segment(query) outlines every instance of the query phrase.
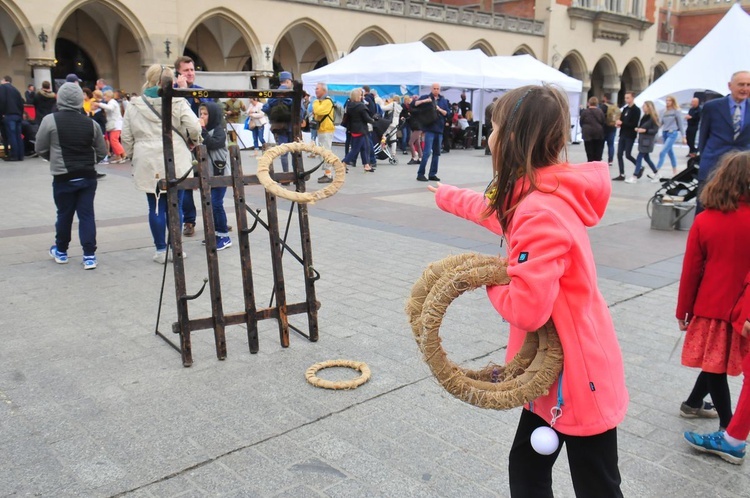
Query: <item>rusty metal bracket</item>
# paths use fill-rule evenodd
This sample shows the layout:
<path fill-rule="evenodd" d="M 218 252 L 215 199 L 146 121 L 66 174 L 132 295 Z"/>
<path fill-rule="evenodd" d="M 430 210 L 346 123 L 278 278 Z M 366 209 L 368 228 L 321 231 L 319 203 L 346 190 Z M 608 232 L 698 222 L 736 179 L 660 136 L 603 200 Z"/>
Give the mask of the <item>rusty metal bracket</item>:
<path fill-rule="evenodd" d="M 203 282 L 203 284 L 197 293 L 190 295 L 186 295 L 180 296 L 180 299 L 186 301 L 194 300 L 201 296 L 204 291 L 209 280 L 208 278 L 204 277 Z"/>

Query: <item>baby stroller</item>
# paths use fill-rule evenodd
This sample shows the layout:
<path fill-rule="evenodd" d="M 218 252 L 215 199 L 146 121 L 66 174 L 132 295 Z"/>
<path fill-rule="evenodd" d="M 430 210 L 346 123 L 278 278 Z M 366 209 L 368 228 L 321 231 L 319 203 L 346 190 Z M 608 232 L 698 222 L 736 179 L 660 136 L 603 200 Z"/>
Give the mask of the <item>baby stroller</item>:
<path fill-rule="evenodd" d="M 649 200 L 647 206 L 647 215 L 651 218 L 654 204 L 673 203 L 685 203 L 695 199 L 698 193 L 698 177 L 700 158 L 697 155 L 688 161 L 687 168 L 670 179 L 661 179 L 662 185 Z"/>
<path fill-rule="evenodd" d="M 400 125 L 387 133 L 386 132 L 391 123 L 390 120 L 381 118 L 373 123 L 373 135 L 374 141 L 373 148 L 373 152 L 376 158 L 380 160 L 388 159 L 390 164 L 397 164 L 397 160 L 391 152 L 391 145 L 397 143 L 397 135 Z"/>

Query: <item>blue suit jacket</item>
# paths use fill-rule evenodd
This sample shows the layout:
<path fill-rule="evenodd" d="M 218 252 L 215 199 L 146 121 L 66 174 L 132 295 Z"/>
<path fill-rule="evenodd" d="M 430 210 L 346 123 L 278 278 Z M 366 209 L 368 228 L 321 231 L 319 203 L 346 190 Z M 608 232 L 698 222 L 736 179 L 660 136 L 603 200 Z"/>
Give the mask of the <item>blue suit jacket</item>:
<path fill-rule="evenodd" d="M 743 127 L 738 138 L 734 140 L 733 122 L 728 101 L 732 96 L 728 96 L 705 103 L 703 109 L 700 124 L 700 142 L 698 147 L 700 155 L 700 167 L 698 179 L 704 181 L 708 179 L 709 175 L 724 154 L 734 150 L 750 150 L 750 101 L 745 102 L 745 112 L 743 122 Z"/>

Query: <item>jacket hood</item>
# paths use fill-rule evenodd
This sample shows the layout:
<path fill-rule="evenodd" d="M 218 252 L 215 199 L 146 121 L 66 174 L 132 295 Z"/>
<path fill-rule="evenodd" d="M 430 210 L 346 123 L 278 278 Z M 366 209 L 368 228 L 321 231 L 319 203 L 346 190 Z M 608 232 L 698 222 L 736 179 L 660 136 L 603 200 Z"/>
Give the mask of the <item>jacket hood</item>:
<path fill-rule="evenodd" d="M 537 169 L 537 180 L 540 191 L 560 198 L 570 206 L 587 227 L 595 226 L 602 218 L 606 210 L 611 192 L 611 181 L 607 164 L 603 162 L 591 162 L 573 165 L 568 163 L 559 164 Z"/>
<path fill-rule="evenodd" d="M 356 101 L 358 102 L 352 101 L 350 100 L 347 105 L 347 111 L 355 108 L 358 106 L 365 106 L 365 103 L 362 101 Z"/>
<path fill-rule="evenodd" d="M 63 110 L 72 110 L 79 111 L 83 106 L 83 92 L 80 86 L 76 83 L 65 83 L 59 89 L 57 97 L 57 101 L 58 109 Z"/>
<path fill-rule="evenodd" d="M 221 126 L 222 118 L 222 114 L 221 109 L 217 103 L 211 102 L 201 103 L 200 107 L 206 107 L 208 111 L 208 121 L 206 125 L 206 130 L 211 130 Z"/>
<path fill-rule="evenodd" d="M 56 96 L 54 92 L 49 90 L 44 89 L 40 89 L 39 92 L 43 97 L 50 98 L 55 98 Z"/>

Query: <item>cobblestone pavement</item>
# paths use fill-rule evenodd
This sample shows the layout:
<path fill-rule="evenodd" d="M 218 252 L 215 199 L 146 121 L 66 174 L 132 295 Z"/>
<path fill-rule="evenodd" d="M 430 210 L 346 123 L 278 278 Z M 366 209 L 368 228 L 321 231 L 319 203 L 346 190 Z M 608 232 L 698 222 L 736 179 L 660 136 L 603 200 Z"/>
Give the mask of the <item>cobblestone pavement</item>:
<path fill-rule="evenodd" d="M 96 198 L 99 268 L 82 272 L 77 239 L 71 244 L 69 265 L 55 265 L 46 253 L 54 237 L 54 210 L 47 164 L 38 159 L 0 165 L 0 293 L 3 305 L 0 333 L 0 496 L 100 497 L 287 496 L 291 497 L 422 496 L 508 496 L 507 455 L 520 411 L 486 411 L 458 402 L 441 389 L 419 357 L 403 309 L 411 286 L 429 262 L 466 251 L 499 253 L 498 237 L 439 211 L 403 155 L 399 165 L 381 165 L 374 175 L 353 167 L 341 193 L 310 208 L 314 261 L 323 278 L 315 284 L 320 307 L 320 341 L 314 344 L 293 333 L 289 349 L 280 348 L 276 323 L 261 322 L 259 354 L 249 355 L 244 327 L 228 327 L 228 359 L 216 361 L 211 331 L 193 333 L 194 367 L 183 368 L 177 353 L 153 334 L 162 268 L 153 263 L 144 196 L 133 189 L 128 164 L 100 167 L 109 176 L 100 182 Z M 671 354 L 679 335 L 673 315 L 686 231 L 651 231 L 645 207 L 655 185 L 617 183 L 604 222 L 590 230 L 602 291 L 611 307 L 623 351 L 631 400 L 627 417 L 619 429 L 620 463 L 626 497 L 748 496 L 750 470 L 693 452 L 682 440 L 682 430 L 715 431 L 715 421 L 685 420 L 676 415 L 697 373 L 679 365 L 679 350 Z M 503 360 L 508 329 L 480 291 L 460 297 L 450 308 L 440 334 L 452 359 L 468 366 Z M 332 392 L 307 385 L 303 373 L 314 362 L 337 358 L 367 361 L 373 373 L 371 381 L 356 390 Z M 440 159 L 443 182 L 483 190 L 490 177 L 490 159 L 479 151 L 453 151 Z M 260 228 L 250 235 L 258 305 L 267 305 L 272 287 L 268 237 Z M 243 309 L 237 245 L 220 254 L 225 311 Z M 186 241 L 188 289 L 196 289 L 207 272 L 200 234 Z M 285 257 L 286 286 L 290 303 L 303 297 L 300 265 Z M 556 497 L 574 496 L 563 451 L 554 471 Z M 168 284 L 160 328 L 168 330 L 176 315 L 173 285 Z M 191 304 L 191 316 L 208 316 L 210 304 L 206 296 Z M 249 204 L 263 207 L 260 187 L 247 188 Z M 583 144 L 571 146 L 571 160 L 582 161 Z M 332 370 L 320 375 L 334 380 L 351 373 Z M 741 379 L 731 379 L 730 389 L 736 398 Z M 245 154 L 246 171 L 252 171 L 254 160 Z M 304 329 L 302 316 L 290 320 Z M 290 244 L 300 243 L 292 228 Z M 289 205 L 281 202 L 282 220 Z"/>

